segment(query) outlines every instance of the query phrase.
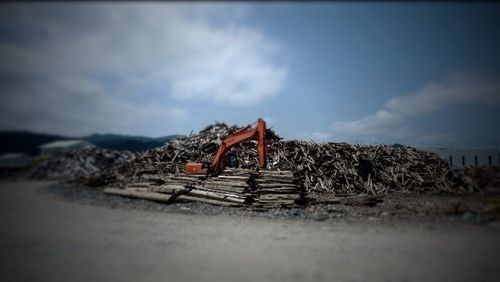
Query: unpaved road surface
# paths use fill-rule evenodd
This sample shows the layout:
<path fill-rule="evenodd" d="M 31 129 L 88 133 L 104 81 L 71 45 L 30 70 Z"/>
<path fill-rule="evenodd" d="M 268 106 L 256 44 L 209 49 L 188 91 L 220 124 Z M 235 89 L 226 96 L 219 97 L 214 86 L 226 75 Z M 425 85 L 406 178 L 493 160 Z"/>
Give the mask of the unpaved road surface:
<path fill-rule="evenodd" d="M 67 200 L 45 191 L 54 182 L 0 182 L 0 281 L 7 281 L 498 281 L 500 273 L 500 227 L 498 223 L 485 224 L 394 221 L 390 222 L 354 221 L 316 221 L 221 215 L 209 216 L 96 206 Z"/>

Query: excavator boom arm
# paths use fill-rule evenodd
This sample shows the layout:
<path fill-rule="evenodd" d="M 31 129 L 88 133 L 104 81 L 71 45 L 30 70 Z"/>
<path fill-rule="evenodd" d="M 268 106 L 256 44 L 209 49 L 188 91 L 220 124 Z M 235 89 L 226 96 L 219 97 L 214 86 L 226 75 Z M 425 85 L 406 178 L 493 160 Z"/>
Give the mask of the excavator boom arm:
<path fill-rule="evenodd" d="M 205 170 L 205 164 L 199 163 L 189 163 L 185 165 L 185 173 L 202 173 L 207 172 L 211 174 L 216 174 L 223 170 L 225 157 L 231 148 L 238 144 L 251 139 L 257 139 L 258 143 L 259 164 L 262 169 L 266 166 L 267 151 L 266 136 L 266 122 L 259 117 L 256 128 L 252 129 L 251 125 L 248 125 L 238 130 L 231 135 L 225 138 L 219 146 L 215 155 L 208 170 Z"/>
<path fill-rule="evenodd" d="M 257 139 L 258 143 L 259 163 L 260 167 L 265 167 L 266 163 L 267 151 L 267 147 L 265 137 L 266 128 L 265 121 L 259 118 L 255 129 L 250 129 L 251 127 L 249 125 L 242 128 L 237 131 L 233 134 L 224 139 L 224 140 L 219 146 L 216 154 L 211 164 L 210 171 L 212 173 L 216 173 L 222 169 L 221 165 L 222 161 L 229 150 L 236 145 L 250 139 Z"/>

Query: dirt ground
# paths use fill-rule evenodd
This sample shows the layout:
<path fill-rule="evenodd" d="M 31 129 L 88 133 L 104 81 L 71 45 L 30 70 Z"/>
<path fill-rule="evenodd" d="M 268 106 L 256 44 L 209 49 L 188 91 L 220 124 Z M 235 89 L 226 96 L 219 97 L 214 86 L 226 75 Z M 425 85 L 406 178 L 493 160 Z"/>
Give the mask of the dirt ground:
<path fill-rule="evenodd" d="M 177 204 L 168 206 L 142 201 L 105 196 L 95 191 L 60 185 L 54 182 L 23 181 L 0 181 L 0 276 L 3 281 L 368 281 L 497 281 L 500 274 L 500 223 L 494 218 L 495 200 L 478 196 L 469 200 L 458 198 L 442 198 L 443 204 L 427 197 L 415 198 L 413 214 L 411 204 L 403 205 L 405 195 L 397 195 L 373 207 L 337 205 L 318 206 L 301 209 L 260 212 L 242 209 L 222 209 L 195 204 Z M 422 212 L 422 206 L 430 206 L 429 210 L 443 210 L 439 217 Z"/>

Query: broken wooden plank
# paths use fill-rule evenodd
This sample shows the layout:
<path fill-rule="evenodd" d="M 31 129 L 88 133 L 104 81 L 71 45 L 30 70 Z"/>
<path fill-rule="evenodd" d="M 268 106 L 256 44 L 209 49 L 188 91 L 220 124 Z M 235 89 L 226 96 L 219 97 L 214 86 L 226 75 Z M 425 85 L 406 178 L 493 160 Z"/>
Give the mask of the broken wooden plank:
<path fill-rule="evenodd" d="M 152 192 L 148 192 L 138 191 L 131 189 L 106 188 L 102 191 L 106 194 L 123 196 L 127 197 L 145 199 L 160 202 L 167 202 L 171 199 L 170 195 Z"/>

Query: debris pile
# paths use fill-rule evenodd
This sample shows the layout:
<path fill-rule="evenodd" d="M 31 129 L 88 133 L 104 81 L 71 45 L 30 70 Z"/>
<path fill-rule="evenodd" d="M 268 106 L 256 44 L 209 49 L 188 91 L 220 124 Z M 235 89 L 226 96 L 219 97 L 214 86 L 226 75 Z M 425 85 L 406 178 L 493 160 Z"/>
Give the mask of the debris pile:
<path fill-rule="evenodd" d="M 384 145 L 369 146 L 344 143 L 324 143 L 320 144 L 310 141 L 283 141 L 272 130 L 268 130 L 268 136 L 273 136 L 268 142 L 268 158 L 269 168 L 273 170 L 285 170 L 295 172 L 302 180 L 306 192 L 328 192 L 340 196 L 349 196 L 363 194 L 379 195 L 393 191 L 460 193 L 474 192 L 482 189 L 469 176 L 458 170 L 450 170 L 446 162 L 433 153 L 420 151 L 410 147 L 395 147 Z M 221 122 L 207 127 L 199 133 L 177 139 L 161 147 L 140 154 L 122 170 L 131 181 L 141 181 L 141 175 L 165 175 L 183 172 L 184 163 L 210 161 L 223 138 L 236 130 L 236 126 L 228 126 Z M 256 141 L 248 141 L 233 148 L 241 168 L 255 170 L 259 167 Z"/>
<path fill-rule="evenodd" d="M 136 155 L 135 159 L 124 168 L 125 176 L 130 177 L 135 180 L 140 180 L 141 174 L 147 174 L 166 175 L 170 173 L 177 173 L 182 172 L 186 163 L 191 162 L 211 162 L 217 148 L 224 138 L 237 130 L 238 126 L 229 126 L 223 123 L 216 123 L 207 127 L 198 134 L 193 134 L 175 139 L 161 147 L 150 150 Z M 233 147 L 233 151 L 237 152 L 239 161 L 243 168 L 257 169 L 258 165 L 256 145 L 256 141 L 249 141 Z M 266 137 L 270 140 L 278 140 L 280 139 L 272 130 L 268 129 Z"/>
<path fill-rule="evenodd" d="M 31 175 L 35 177 L 75 181 L 86 185 L 107 186 L 105 193 L 148 199 L 170 203 L 176 201 L 198 201 L 225 206 L 250 205 L 263 208 L 290 207 L 303 203 L 308 196 L 323 194 L 331 197 L 363 196 L 375 203 L 381 195 L 397 191 L 436 193 L 469 193 L 482 191 L 488 184 L 478 180 L 478 171 L 451 170 L 445 161 L 436 155 L 409 147 L 395 147 L 383 145 L 371 146 L 342 143 L 317 143 L 310 141 L 283 140 L 268 128 L 268 169 L 258 169 L 257 141 L 248 141 L 233 147 L 232 151 L 236 156 L 240 165 L 239 169 L 226 169 L 220 176 L 207 178 L 183 174 L 184 165 L 189 162 L 210 162 L 222 140 L 239 128 L 235 126 L 228 126 L 222 122 L 205 127 L 199 134 L 192 134 L 173 140 L 161 147 L 135 154 L 94 148 L 85 148 L 58 156 L 46 158 L 33 167 Z"/>
<path fill-rule="evenodd" d="M 361 194 L 382 194 L 393 191 L 436 192 L 473 192 L 479 189 L 472 181 L 459 171 L 450 171 L 446 162 L 436 155 L 432 153 L 417 150 L 410 147 L 395 147 L 384 145 L 371 146 L 342 143 L 328 143 L 318 144 L 313 142 L 297 141 L 272 141 L 269 146 L 270 162 L 271 167 L 296 171 L 304 177 L 304 184 L 307 191 L 320 191 L 331 192 L 341 196 Z"/>
<path fill-rule="evenodd" d="M 72 182 L 77 182 L 85 185 L 94 186 L 106 185 L 112 182 L 116 182 L 120 177 L 119 169 L 124 163 L 133 158 L 133 154 L 126 151 L 120 151 L 90 147 L 87 147 L 56 155 L 46 156 L 38 158 L 30 169 L 29 176 L 33 178 L 51 179 Z"/>

